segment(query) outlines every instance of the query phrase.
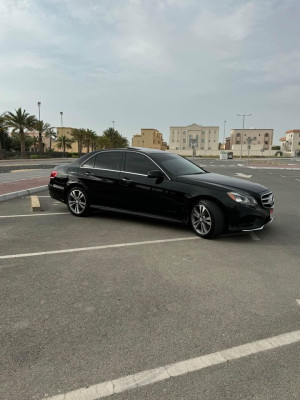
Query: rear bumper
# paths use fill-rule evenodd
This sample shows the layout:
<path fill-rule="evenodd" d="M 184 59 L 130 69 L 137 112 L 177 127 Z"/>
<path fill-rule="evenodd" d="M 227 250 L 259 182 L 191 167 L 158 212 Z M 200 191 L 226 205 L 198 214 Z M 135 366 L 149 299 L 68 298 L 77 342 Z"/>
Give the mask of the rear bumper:
<path fill-rule="evenodd" d="M 65 198 L 64 189 L 54 184 L 49 183 L 48 186 L 49 193 L 51 197 L 52 198 L 62 202 L 65 203 Z"/>

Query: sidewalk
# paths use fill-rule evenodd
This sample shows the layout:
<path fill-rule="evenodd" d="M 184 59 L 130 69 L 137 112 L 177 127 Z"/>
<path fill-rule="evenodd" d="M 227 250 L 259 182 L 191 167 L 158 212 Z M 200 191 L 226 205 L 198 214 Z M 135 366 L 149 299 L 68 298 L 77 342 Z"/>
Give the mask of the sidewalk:
<path fill-rule="evenodd" d="M 50 169 L 24 170 L 21 172 L 17 171 L 16 173 L 11 172 L 9 173 L 0 173 L 0 202 L 12 199 L 18 197 L 27 196 L 33 193 L 45 190 L 48 188 L 49 179 L 52 168 Z"/>
<path fill-rule="evenodd" d="M 65 158 L 58 159 L 41 159 L 31 160 L 27 159 L 9 160 L 0 160 L 0 203 L 4 201 L 19 197 L 27 196 L 34 193 L 46 190 L 48 189 L 48 185 L 50 178 L 50 174 L 54 166 L 64 164 L 73 160 Z"/>

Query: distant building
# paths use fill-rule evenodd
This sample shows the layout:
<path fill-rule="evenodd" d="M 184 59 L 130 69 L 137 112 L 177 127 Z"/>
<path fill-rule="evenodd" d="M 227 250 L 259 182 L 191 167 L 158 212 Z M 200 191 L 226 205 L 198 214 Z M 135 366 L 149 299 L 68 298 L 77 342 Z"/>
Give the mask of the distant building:
<path fill-rule="evenodd" d="M 72 135 L 74 128 L 68 127 L 58 127 L 56 128 L 57 132 L 57 138 L 60 136 L 65 136 L 68 138 L 73 140 L 73 136 Z M 66 152 L 71 152 L 77 153 L 78 151 L 78 144 L 75 140 L 75 142 L 71 143 L 72 148 L 66 148 Z M 54 150 L 58 152 L 63 152 L 63 148 L 59 149 L 55 146 L 54 145 Z"/>
<path fill-rule="evenodd" d="M 290 130 L 285 133 L 286 136 L 280 139 L 281 145 L 281 150 L 284 152 L 290 152 L 293 154 L 291 155 L 296 155 L 300 154 L 300 129 L 293 129 L 295 130 Z"/>
<path fill-rule="evenodd" d="M 152 148 L 162 150 L 166 150 L 167 148 L 167 143 L 163 141 L 163 135 L 156 129 L 141 129 L 141 134 L 137 134 L 133 136 L 132 141 L 132 147 L 141 147 Z"/>
<path fill-rule="evenodd" d="M 194 124 L 187 126 L 183 126 L 179 127 L 171 126 L 170 129 L 170 137 L 169 146 L 170 150 L 187 150 L 191 149 L 202 150 L 218 150 L 219 142 L 219 126 L 201 126 L 194 123 Z"/>
<path fill-rule="evenodd" d="M 34 131 L 26 131 L 26 135 L 30 137 L 34 140 L 33 144 L 30 146 L 29 151 L 32 152 L 38 152 L 39 150 L 39 144 L 38 139 L 39 135 L 38 131 Z M 42 138 L 42 142 L 44 152 L 45 151 L 49 150 L 50 146 L 50 139 L 49 137 L 45 137 L 43 133 Z"/>
<path fill-rule="evenodd" d="M 231 149 L 238 150 L 242 144 L 243 151 L 247 149 L 247 145 L 248 145 L 251 138 L 251 150 L 259 150 L 257 151 L 266 150 L 271 150 L 273 143 L 273 129 L 232 129 L 230 136 L 230 145 Z"/>
<path fill-rule="evenodd" d="M 231 149 L 230 142 L 230 137 L 226 137 L 225 142 L 225 150 L 230 150 Z"/>

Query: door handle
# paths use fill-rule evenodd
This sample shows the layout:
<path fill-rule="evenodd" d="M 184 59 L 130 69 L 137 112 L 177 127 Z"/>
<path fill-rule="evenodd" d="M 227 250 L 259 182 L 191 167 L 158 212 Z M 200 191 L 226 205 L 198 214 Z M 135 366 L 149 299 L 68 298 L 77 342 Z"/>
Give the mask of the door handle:
<path fill-rule="evenodd" d="M 124 177 L 123 176 L 122 181 L 125 183 L 132 183 L 133 181 L 131 179 Z"/>

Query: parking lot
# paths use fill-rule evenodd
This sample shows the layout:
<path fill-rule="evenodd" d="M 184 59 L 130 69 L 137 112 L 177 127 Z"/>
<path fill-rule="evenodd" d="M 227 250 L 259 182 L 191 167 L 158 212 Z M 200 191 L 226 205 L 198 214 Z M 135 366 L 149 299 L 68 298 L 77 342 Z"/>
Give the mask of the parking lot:
<path fill-rule="evenodd" d="M 275 195 L 275 220 L 262 231 L 225 235 L 213 240 L 199 239 L 187 226 L 96 211 L 88 218 L 76 218 L 69 213 L 66 206 L 50 198 L 47 191 L 38 193 L 42 211 L 31 211 L 30 197 L 18 198 L 0 203 L 1 345 L 1 373 L 0 398 L 6 400 L 46 399 L 59 400 L 95 399 L 107 397 L 113 400 L 137 399 L 146 400 L 203 399 L 207 400 L 258 399 L 300 399 L 299 367 L 300 263 L 300 169 L 241 168 L 237 163 L 204 160 L 200 163 L 209 171 L 243 178 L 267 186 Z M 232 349 L 247 344 L 248 354 L 244 348 Z"/>

